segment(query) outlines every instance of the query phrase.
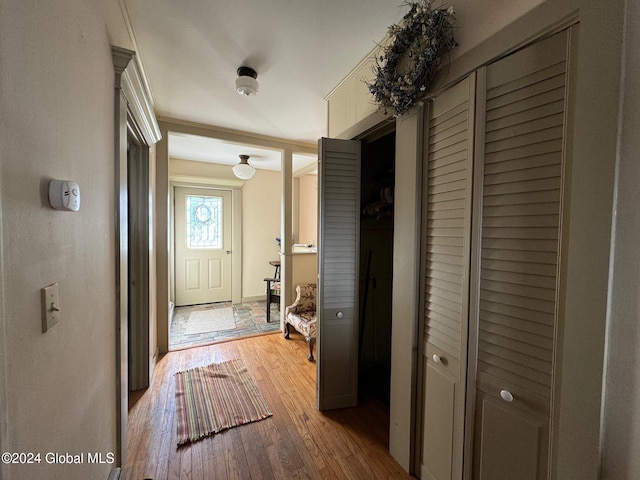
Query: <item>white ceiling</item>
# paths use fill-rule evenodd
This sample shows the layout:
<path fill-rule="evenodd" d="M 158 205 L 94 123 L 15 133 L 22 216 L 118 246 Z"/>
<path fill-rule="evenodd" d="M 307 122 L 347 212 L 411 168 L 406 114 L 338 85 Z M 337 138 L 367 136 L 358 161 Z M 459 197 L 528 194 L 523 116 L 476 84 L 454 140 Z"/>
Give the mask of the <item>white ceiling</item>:
<path fill-rule="evenodd" d="M 155 0 L 126 0 L 137 43 L 159 115 L 292 140 L 314 142 L 326 132 L 326 108 L 324 98 L 383 37 L 389 25 L 399 20 L 406 10 L 399 7 L 401 0 Z M 258 71 L 259 95 L 249 97 L 238 95 L 235 90 L 236 69 L 244 64 Z"/>
<path fill-rule="evenodd" d="M 158 116 L 189 121 L 284 139 L 315 143 L 319 137 L 326 136 L 326 96 L 382 39 L 390 25 L 397 22 L 408 9 L 402 0 L 125 0 L 136 41 L 136 47 L 148 78 Z M 469 49 L 543 0 L 452 0 L 457 19 L 458 54 Z M 210 152 L 211 144 L 201 141 L 202 149 L 186 145 L 188 139 L 171 136 L 170 155 L 212 162 L 207 155 L 221 159 L 220 154 Z M 260 87 L 258 95 L 249 98 L 235 93 L 236 69 L 244 64 L 257 70 Z M 235 150 L 224 152 L 226 162 L 235 162 L 239 153 L 267 157 L 274 153 L 267 151 L 250 151 L 245 148 L 242 152 Z"/>

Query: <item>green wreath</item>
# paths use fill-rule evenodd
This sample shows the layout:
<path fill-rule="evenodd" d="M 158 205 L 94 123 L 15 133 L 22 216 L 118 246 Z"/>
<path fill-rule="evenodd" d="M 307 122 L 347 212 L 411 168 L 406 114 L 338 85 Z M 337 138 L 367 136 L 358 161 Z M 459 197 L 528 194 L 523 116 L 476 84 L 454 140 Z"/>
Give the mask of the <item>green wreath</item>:
<path fill-rule="evenodd" d="M 410 9 L 403 17 L 400 22 L 389 27 L 390 44 L 384 47 L 381 55 L 377 57 L 374 68 L 375 80 L 367 85 L 376 102 L 386 115 L 389 111 L 395 116 L 401 116 L 413 107 L 428 90 L 440 66 L 442 57 L 458 44 L 453 37 L 453 25 L 455 21 L 453 8 L 431 8 L 432 0 L 418 0 L 414 2 L 406 2 Z"/>

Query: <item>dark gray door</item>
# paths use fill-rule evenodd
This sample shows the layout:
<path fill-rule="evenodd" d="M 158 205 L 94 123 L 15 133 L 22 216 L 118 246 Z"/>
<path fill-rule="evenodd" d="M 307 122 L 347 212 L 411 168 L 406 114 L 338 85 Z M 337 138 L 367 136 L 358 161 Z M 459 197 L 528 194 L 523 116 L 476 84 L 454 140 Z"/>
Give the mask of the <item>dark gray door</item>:
<path fill-rule="evenodd" d="M 320 410 L 348 407 L 357 405 L 358 314 L 357 307 L 358 283 L 358 258 L 360 203 L 360 142 L 322 138 L 319 142 L 319 201 L 318 236 L 319 240 L 318 273 L 317 403 Z"/>

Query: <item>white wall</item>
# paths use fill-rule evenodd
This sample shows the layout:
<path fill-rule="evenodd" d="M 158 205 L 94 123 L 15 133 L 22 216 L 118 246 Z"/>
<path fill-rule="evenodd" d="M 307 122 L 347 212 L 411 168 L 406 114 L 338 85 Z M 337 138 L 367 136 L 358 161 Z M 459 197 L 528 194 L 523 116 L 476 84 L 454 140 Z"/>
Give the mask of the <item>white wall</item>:
<path fill-rule="evenodd" d="M 298 236 L 296 243 L 312 244 L 317 247 L 317 212 L 318 208 L 317 175 L 308 174 L 299 177 L 299 194 L 298 217 Z"/>
<path fill-rule="evenodd" d="M 243 199 L 243 236 L 242 297 L 248 299 L 257 297 L 264 298 L 266 294 L 266 285 L 263 278 L 272 277 L 275 269 L 267 263 L 271 260 L 279 260 L 279 249 L 275 238 L 280 237 L 281 227 L 282 183 L 280 172 L 264 170 L 257 170 L 255 176 L 244 184 L 242 191 Z"/>
<path fill-rule="evenodd" d="M 182 175 L 194 177 L 200 177 L 237 180 L 235 176 L 234 176 L 230 166 L 223 165 L 204 162 L 186 160 L 174 158 L 170 159 L 169 171 L 171 175 Z"/>
<path fill-rule="evenodd" d="M 41 465 L 0 467 L 6 479 L 106 479 L 111 465 L 47 465 L 43 457 L 48 452 L 72 453 L 93 452 L 105 454 L 116 450 L 116 381 L 114 178 L 114 71 L 111 56 L 111 44 L 132 49 L 117 0 L 69 0 L 62 2 L 44 2 L 37 0 L 3 0 L 0 10 L 0 117 L 1 261 L 0 378 L 2 424 L 0 446 L 2 451 L 42 453 Z M 46 191 L 50 178 L 72 179 L 80 183 L 83 205 L 78 213 L 55 211 L 48 207 Z M 61 322 L 46 334 L 42 333 L 40 288 L 53 283 L 59 283 Z"/>
<path fill-rule="evenodd" d="M 640 385 L 640 285 L 640 216 L 637 209 L 640 204 L 640 132 L 640 23 L 640 3 L 628 2 L 627 6 L 626 25 L 623 92 L 620 143 L 617 178 L 617 198 L 610 295 L 608 359 L 604 421 L 603 480 L 632 480 L 640 478 Z"/>

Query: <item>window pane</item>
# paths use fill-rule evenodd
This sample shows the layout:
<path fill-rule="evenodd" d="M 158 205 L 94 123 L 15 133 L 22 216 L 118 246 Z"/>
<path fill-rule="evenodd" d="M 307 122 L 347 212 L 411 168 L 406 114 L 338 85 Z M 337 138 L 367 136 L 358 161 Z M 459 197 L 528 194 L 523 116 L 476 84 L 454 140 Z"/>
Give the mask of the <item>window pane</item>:
<path fill-rule="evenodd" d="M 222 197 L 195 196 L 187 195 L 186 197 L 187 223 L 186 227 L 187 237 L 187 248 L 222 248 Z"/>

